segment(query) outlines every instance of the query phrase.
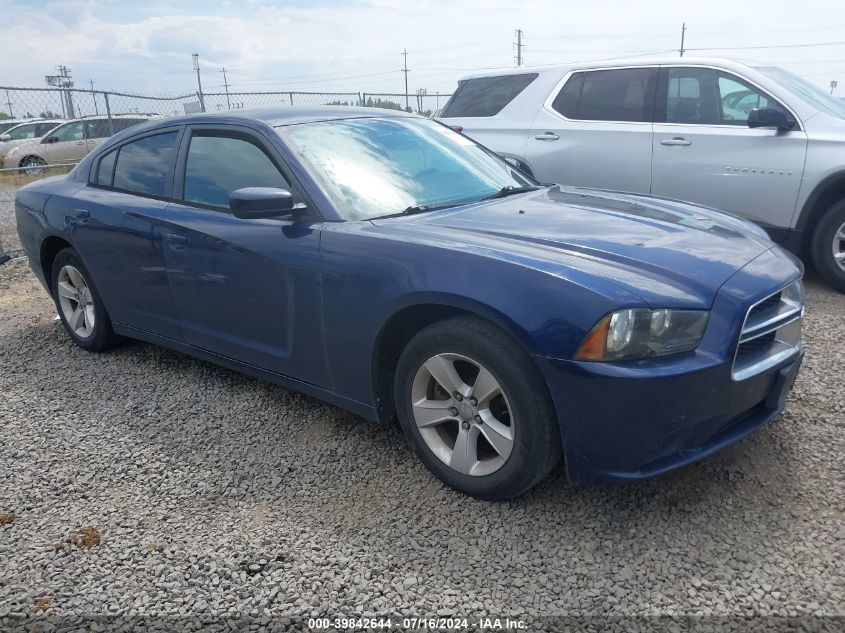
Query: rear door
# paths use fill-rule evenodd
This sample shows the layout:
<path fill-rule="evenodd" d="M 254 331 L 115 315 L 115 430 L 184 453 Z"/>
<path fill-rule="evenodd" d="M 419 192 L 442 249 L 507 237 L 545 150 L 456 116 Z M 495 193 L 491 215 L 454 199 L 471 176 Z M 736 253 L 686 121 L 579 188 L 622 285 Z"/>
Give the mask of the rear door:
<path fill-rule="evenodd" d="M 670 66 L 661 69 L 654 128 L 652 190 L 655 195 L 679 199 L 718 208 L 769 226 L 788 227 L 791 221 L 802 177 L 807 147 L 807 136 L 798 123 L 794 130 L 786 132 L 762 128 L 752 129 L 747 126 L 748 113 L 755 107 L 779 108 L 798 120 L 788 109 L 749 81 L 734 74 L 710 67 Z"/>
<path fill-rule="evenodd" d="M 652 120 L 658 70 L 657 66 L 580 71 L 568 74 L 549 97 L 534 119 L 528 138 L 525 153 L 527 163 L 539 181 L 649 194 L 651 186 Z"/>
<path fill-rule="evenodd" d="M 103 155 L 94 163 L 89 183 L 75 195 L 70 215 L 75 218 L 72 230 L 73 242 L 90 270 L 112 320 L 122 325 L 175 340 L 181 340 L 181 328 L 168 281 L 162 249 L 162 224 L 167 214 L 172 183 L 172 172 L 182 127 L 173 127 L 136 138 Z"/>
<path fill-rule="evenodd" d="M 165 259 L 173 295 L 180 315 L 185 340 L 196 347 L 322 387 L 328 383 L 323 344 L 320 260 L 320 230 L 323 222 L 314 215 L 299 219 L 239 219 L 228 210 L 228 194 L 240 188 L 258 186 L 284 188 L 303 199 L 278 153 L 263 135 L 243 126 L 192 126 L 182 143 L 174 191 L 175 202 L 170 206 L 165 234 Z"/>

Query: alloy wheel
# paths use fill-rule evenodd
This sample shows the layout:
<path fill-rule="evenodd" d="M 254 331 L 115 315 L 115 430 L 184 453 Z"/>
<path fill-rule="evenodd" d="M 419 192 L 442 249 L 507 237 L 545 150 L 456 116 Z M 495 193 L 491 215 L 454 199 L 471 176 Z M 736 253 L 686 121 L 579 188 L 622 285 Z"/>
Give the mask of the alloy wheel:
<path fill-rule="evenodd" d="M 466 356 L 454 353 L 442 353 L 431 357 L 419 368 L 414 378 L 411 393 L 414 421 L 426 445 L 441 461 L 462 474 L 473 476 L 489 475 L 499 470 L 507 462 L 514 445 L 514 422 L 504 390 L 492 373 L 479 362 Z"/>
<path fill-rule="evenodd" d="M 832 250 L 834 261 L 841 270 L 845 271 L 845 222 L 836 230 L 832 243 Z"/>
<path fill-rule="evenodd" d="M 37 176 L 42 174 L 47 163 L 42 159 L 38 157 L 28 157 L 22 161 L 20 166 L 27 175 Z"/>
<path fill-rule="evenodd" d="M 59 297 L 59 304 L 66 322 L 72 331 L 81 338 L 88 338 L 93 334 L 95 325 L 95 313 L 93 299 L 90 288 L 80 271 L 72 265 L 65 265 L 59 270 L 57 289 Z"/>

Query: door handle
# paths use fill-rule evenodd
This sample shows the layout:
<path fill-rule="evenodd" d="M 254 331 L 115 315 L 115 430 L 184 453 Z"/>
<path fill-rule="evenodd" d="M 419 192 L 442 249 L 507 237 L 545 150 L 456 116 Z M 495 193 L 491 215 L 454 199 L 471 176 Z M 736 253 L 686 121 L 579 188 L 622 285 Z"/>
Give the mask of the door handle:
<path fill-rule="evenodd" d="M 184 250 L 187 243 L 187 239 L 183 236 L 175 234 L 168 234 L 164 237 L 169 246 L 173 250 L 179 251 Z"/>
<path fill-rule="evenodd" d="M 661 139 L 659 144 L 666 146 L 687 146 L 691 145 L 691 141 L 682 137 L 674 137 L 670 139 Z"/>
<path fill-rule="evenodd" d="M 548 141 L 558 140 L 559 136 L 552 132 L 548 131 L 541 134 L 535 135 L 535 140 Z"/>
<path fill-rule="evenodd" d="M 75 143 L 78 145 L 84 145 L 85 143 L 85 141 L 76 141 Z"/>
<path fill-rule="evenodd" d="M 75 209 L 73 214 L 75 218 L 84 221 L 90 219 L 90 211 L 83 209 Z"/>

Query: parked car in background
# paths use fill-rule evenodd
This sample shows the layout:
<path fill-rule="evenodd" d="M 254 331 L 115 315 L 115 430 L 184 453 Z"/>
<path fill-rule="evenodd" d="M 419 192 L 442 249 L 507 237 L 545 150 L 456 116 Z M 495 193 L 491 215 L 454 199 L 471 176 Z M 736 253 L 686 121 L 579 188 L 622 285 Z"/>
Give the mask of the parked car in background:
<path fill-rule="evenodd" d="M 15 147 L 29 140 L 39 141 L 59 125 L 63 124 L 66 120 L 58 119 L 46 119 L 20 124 L 13 127 L 0 134 L 0 157 L 4 156 Z"/>
<path fill-rule="evenodd" d="M 31 118 L 27 118 L 23 119 L 4 119 L 0 120 L 0 134 L 22 123 L 30 122 L 36 120 Z"/>
<path fill-rule="evenodd" d="M 541 480 L 563 455 L 572 481 L 630 481 L 656 475 L 703 458 L 759 428 L 782 411 L 801 362 L 802 265 L 749 221 L 685 203 L 561 186 L 542 186 L 476 142 L 424 117 L 373 108 L 317 107 L 189 116 L 148 124 L 122 133 L 89 155 L 68 176 L 41 180 L 18 190 L 15 203 L 18 233 L 33 270 L 51 294 L 68 335 L 79 347 L 98 353 L 125 336 L 163 345 L 306 392 L 373 420 L 398 422 L 423 463 L 449 486 L 486 499 L 517 496 Z"/>
<path fill-rule="evenodd" d="M 110 120 L 107 116 L 87 117 L 66 122 L 55 128 L 44 138 L 27 141 L 10 150 L 3 158 L 3 168 L 21 168 L 30 171 L 39 171 L 49 164 L 75 163 L 80 160 L 93 149 L 105 141 L 110 135 L 155 118 L 151 115 L 113 115 Z"/>
<path fill-rule="evenodd" d="M 439 119 L 522 166 L 540 181 L 624 191 L 685 200 L 734 213 L 762 225 L 774 239 L 795 252 L 811 258 L 821 276 L 833 287 L 845 292 L 845 104 L 814 85 L 780 68 L 722 59 L 672 58 L 624 62 L 585 63 L 480 73 L 463 78 Z"/>

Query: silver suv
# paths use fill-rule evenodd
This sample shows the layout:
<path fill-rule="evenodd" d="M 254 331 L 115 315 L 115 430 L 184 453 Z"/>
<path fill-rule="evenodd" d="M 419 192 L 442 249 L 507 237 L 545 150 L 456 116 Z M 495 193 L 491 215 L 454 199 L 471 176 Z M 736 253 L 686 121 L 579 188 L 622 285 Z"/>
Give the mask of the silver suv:
<path fill-rule="evenodd" d="M 439 119 L 516 163 L 543 182 L 626 191 L 688 201 L 728 211 L 761 224 L 775 240 L 799 254 L 809 256 L 823 279 L 845 293 L 845 103 L 806 81 L 778 67 L 727 60 L 672 57 L 625 63 L 588 63 L 487 72 L 463 78 Z"/>

